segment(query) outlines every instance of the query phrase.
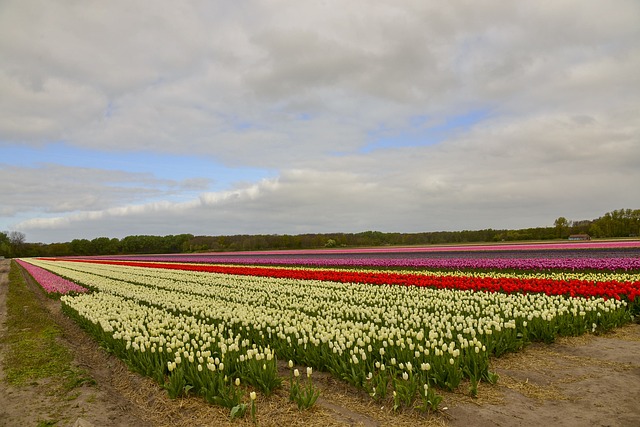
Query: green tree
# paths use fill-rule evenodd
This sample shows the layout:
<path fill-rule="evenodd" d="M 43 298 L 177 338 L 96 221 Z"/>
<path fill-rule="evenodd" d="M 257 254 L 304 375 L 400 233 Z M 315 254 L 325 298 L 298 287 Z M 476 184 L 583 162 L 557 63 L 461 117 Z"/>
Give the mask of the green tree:
<path fill-rule="evenodd" d="M 70 247 L 72 255 L 94 255 L 94 249 L 92 243 L 87 239 L 75 239 L 70 242 Z"/>
<path fill-rule="evenodd" d="M 331 248 L 336 247 L 337 244 L 335 240 L 333 239 L 328 239 L 325 244 L 324 246 L 328 248 Z"/>
<path fill-rule="evenodd" d="M 554 226 L 556 230 L 556 237 L 560 238 L 564 238 L 568 237 L 568 233 L 569 227 L 570 225 L 568 220 L 564 217 L 560 217 L 555 220 L 554 225 Z"/>
<path fill-rule="evenodd" d="M 10 243 L 7 232 L 0 232 L 0 256 L 9 257 L 10 255 Z"/>
<path fill-rule="evenodd" d="M 119 253 L 119 240 L 115 238 L 102 237 L 98 237 L 91 240 L 91 247 L 92 255 L 113 255 Z"/>
<path fill-rule="evenodd" d="M 9 241 L 10 252 L 9 255 L 13 257 L 17 257 L 24 256 L 25 243 L 26 237 L 24 233 L 17 231 L 10 231 L 7 236 Z"/>

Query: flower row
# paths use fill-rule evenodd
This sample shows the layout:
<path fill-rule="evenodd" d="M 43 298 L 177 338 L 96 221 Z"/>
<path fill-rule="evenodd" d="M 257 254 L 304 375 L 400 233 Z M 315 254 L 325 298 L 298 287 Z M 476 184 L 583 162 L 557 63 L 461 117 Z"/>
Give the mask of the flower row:
<path fill-rule="evenodd" d="M 255 348 L 270 349 L 279 358 L 331 372 L 338 377 L 379 396 L 389 383 L 402 394 L 409 384 L 424 384 L 455 389 L 464 376 L 475 382 L 492 378 L 488 370 L 488 356 L 515 350 L 534 340 L 552 341 L 557 335 L 575 335 L 590 330 L 607 330 L 629 320 L 625 301 L 597 298 L 568 298 L 543 294 L 493 293 L 409 286 L 349 285 L 339 282 L 238 275 L 109 264 L 39 261 L 33 262 L 93 289 L 93 295 L 63 298 L 65 307 L 98 330 L 97 335 L 122 351 L 130 359 L 143 358 L 142 366 L 152 365 L 151 372 L 173 378 L 176 372 L 188 372 L 189 384 L 207 380 L 199 372 L 212 371 L 208 357 L 218 357 L 223 367 L 216 363 L 216 370 L 230 377 L 244 371 L 243 381 L 254 381 L 259 372 L 238 368 L 247 358 L 247 351 Z"/>
<path fill-rule="evenodd" d="M 30 274 L 40 285 L 47 294 L 59 294 L 63 295 L 72 292 L 83 293 L 88 290 L 74 283 L 44 269 L 31 264 L 20 259 L 15 261 Z"/>
<path fill-rule="evenodd" d="M 540 258 L 502 258 L 498 257 L 484 258 L 455 257 L 423 258 L 404 257 L 398 258 L 346 257 L 294 257 L 240 256 L 163 255 L 161 256 L 143 256 L 109 257 L 113 259 L 136 261 L 164 262 L 200 263 L 251 264 L 274 265 L 293 265 L 315 267 L 327 267 L 331 266 L 342 267 L 412 268 L 447 269 L 490 269 L 505 270 L 509 269 L 526 270 L 582 270 L 586 269 L 616 271 L 627 271 L 640 270 L 640 257 L 594 257 L 564 258 L 560 257 Z"/>
<path fill-rule="evenodd" d="M 567 280 L 558 280 L 541 277 L 522 277 L 485 275 L 477 276 L 471 275 L 423 274 L 412 272 L 383 272 L 344 270 L 286 268 L 229 265 L 212 265 L 177 263 L 145 262 L 106 260 L 73 260 L 76 262 L 130 266 L 239 275 L 282 278 L 302 280 L 316 280 L 346 283 L 362 283 L 382 285 L 398 285 L 430 288 L 515 293 L 543 293 L 547 295 L 558 295 L 587 297 L 624 298 L 633 302 L 640 294 L 640 281 L 626 281 L 610 280 L 602 281 L 573 279 Z"/>
<path fill-rule="evenodd" d="M 286 360 L 324 370 L 364 390 L 379 400 L 393 392 L 393 407 L 411 406 L 418 396 L 434 410 L 439 402 L 435 388 L 455 389 L 463 378 L 469 379 L 474 396 L 479 381 L 495 381 L 495 377 L 489 370 L 489 356 L 519 349 L 531 341 L 553 341 L 557 335 L 576 335 L 589 331 L 607 330 L 630 320 L 626 298 L 567 297 L 542 293 L 524 293 L 515 287 L 527 281 L 504 273 L 487 277 L 472 274 L 418 273 L 405 274 L 405 281 L 415 276 L 432 279 L 443 286 L 388 286 L 381 280 L 403 275 L 398 272 L 374 272 L 264 267 L 214 266 L 223 270 L 202 270 L 201 265 L 150 263 L 111 263 L 28 260 L 34 264 L 91 289 L 91 294 L 62 297 L 64 310 L 135 369 L 158 380 L 174 397 L 189 389 L 213 403 L 234 407 L 242 400 L 244 383 L 268 393 L 280 384 L 276 359 Z M 501 284 L 500 292 L 448 289 L 461 282 L 483 281 Z M 581 280 L 581 287 L 608 287 L 603 274 L 590 274 L 591 281 Z M 323 280 L 271 276 L 279 271 L 293 276 L 322 273 Z M 541 283 L 547 281 L 558 286 L 567 286 L 576 280 L 534 279 Z M 346 278 L 373 277 L 380 281 L 375 284 L 347 281 Z M 344 275 L 343 280 L 325 280 L 337 273 Z M 503 288 L 508 281 L 513 291 Z"/>
<path fill-rule="evenodd" d="M 498 270 L 485 271 L 481 270 L 414 270 L 351 268 L 353 269 L 341 268 L 339 272 L 376 273 L 409 274 L 432 276 L 448 276 L 464 278 L 472 277 L 500 279 L 538 279 L 562 282 L 576 281 L 585 281 L 594 284 L 609 282 L 629 282 L 633 283 L 640 282 L 640 276 L 639 272 L 582 271 L 548 271 L 514 270 L 510 271 Z M 256 268 L 271 268 L 305 270 L 311 269 L 305 266 L 259 265 L 245 265 Z M 83 261 L 105 260 L 101 258 L 77 259 L 67 258 L 67 261 Z M 336 270 L 328 267 L 312 267 L 313 270 Z M 155 266 L 160 261 L 151 261 Z M 133 265 L 141 265 L 136 261 Z M 131 258 L 126 261 L 132 262 Z M 48 259 L 54 261 L 57 259 Z"/>
<path fill-rule="evenodd" d="M 263 255 L 279 255 L 283 253 L 301 255 L 349 254 L 407 253 L 459 252 L 488 252 L 523 251 L 521 252 L 547 250 L 560 252 L 570 250 L 617 249 L 640 248 L 640 240 L 595 241 L 571 242 L 531 243 L 486 244 L 456 244 L 420 246 L 390 246 L 367 248 L 343 248 L 321 249 L 279 250 L 255 251 L 238 251 L 232 253 L 253 255 L 257 253 Z"/>

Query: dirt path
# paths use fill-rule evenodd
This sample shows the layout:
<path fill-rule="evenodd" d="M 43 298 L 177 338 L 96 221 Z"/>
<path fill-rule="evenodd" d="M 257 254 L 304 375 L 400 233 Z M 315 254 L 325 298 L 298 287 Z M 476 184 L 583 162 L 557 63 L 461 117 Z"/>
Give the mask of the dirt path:
<path fill-rule="evenodd" d="M 375 426 L 411 426 L 418 425 L 459 427 L 476 426 L 527 426 L 538 425 L 559 426 L 640 426 L 640 324 L 631 324 L 607 335 L 560 339 L 553 345 L 535 344 L 516 354 L 507 355 L 493 362 L 493 369 L 501 375 L 497 386 L 480 384 L 478 400 L 470 398 L 463 388 L 459 393 L 445 393 L 441 414 L 429 418 L 412 410 L 395 415 L 388 406 L 377 404 L 360 392 L 324 373 L 314 373 L 316 384 L 321 390 L 321 398 L 311 411 L 298 412 L 287 400 L 286 384 L 269 399 L 259 396 L 258 405 L 263 414 L 257 425 L 337 426 L 342 425 Z M 249 417 L 230 422 L 228 409 L 211 406 L 195 398 L 173 400 L 154 382 L 129 371 L 123 363 L 101 350 L 88 335 L 60 312 L 60 302 L 43 297 L 41 292 L 35 292 L 36 284 L 29 280 L 29 284 L 56 321 L 64 330 L 63 341 L 73 352 L 76 365 L 87 370 L 96 381 L 96 386 L 78 388 L 78 396 L 69 400 L 48 394 L 46 382 L 15 389 L 0 380 L 0 426 L 34 426 L 41 420 L 59 419 L 57 426 L 72 426 L 80 419 L 78 426 L 189 426 L 252 425 Z M 0 337 L 4 332 L 6 285 L 9 260 L 0 261 Z"/>
<path fill-rule="evenodd" d="M 89 360 L 91 353 L 98 354 L 102 351 L 93 344 L 91 351 L 87 351 L 81 336 L 69 336 L 69 330 L 64 327 L 63 343 L 73 350 L 76 365 L 88 370 L 96 381 L 96 385 L 87 385 L 76 388 L 66 395 L 51 394 L 47 380 L 39 380 L 22 387 L 13 387 L 0 380 L 0 426 L 35 426 L 42 423 L 57 421 L 56 426 L 136 426 L 145 427 L 149 425 L 141 420 L 128 402 L 118 393 L 114 393 L 105 375 L 99 373 L 108 371 L 108 367 L 102 366 L 105 360 Z M 10 260 L 1 260 L 0 265 L 0 337 L 5 333 L 7 283 Z M 0 361 L 6 347 L 0 346 Z M 4 374 L 0 363 L 0 378 L 4 380 Z M 59 322 L 59 316 L 53 314 L 55 321 Z M 48 300 L 49 304 L 55 304 L 54 300 Z M 39 296 L 43 295 L 39 292 L 35 292 Z"/>
<path fill-rule="evenodd" d="M 632 323 L 608 335 L 560 339 L 553 345 L 532 345 L 523 352 L 506 356 L 494 362 L 495 369 L 501 376 L 498 388 L 501 392 L 494 397 L 495 402 L 485 401 L 480 405 L 466 403 L 449 410 L 450 426 L 527 426 L 536 425 L 559 426 L 640 426 L 640 325 Z"/>

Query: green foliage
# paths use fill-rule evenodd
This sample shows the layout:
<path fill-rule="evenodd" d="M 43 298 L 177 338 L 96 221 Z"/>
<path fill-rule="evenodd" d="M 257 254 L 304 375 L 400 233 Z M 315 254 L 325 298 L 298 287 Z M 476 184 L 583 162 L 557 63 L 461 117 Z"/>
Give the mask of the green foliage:
<path fill-rule="evenodd" d="M 609 212 L 594 220 L 570 220 L 561 216 L 556 219 L 553 226 L 510 230 L 506 229 L 491 229 L 410 233 L 387 233 L 376 231 L 368 231 L 357 233 L 339 233 L 284 235 L 195 236 L 188 234 L 160 236 L 138 235 L 127 236 L 122 239 L 101 237 L 90 240 L 84 239 L 75 239 L 71 242 L 46 244 L 24 242 L 24 234 L 13 232 L 0 232 L 0 255 L 7 257 L 18 256 L 24 257 L 47 256 L 175 253 L 183 253 L 205 251 L 228 251 L 290 249 L 406 245 L 424 245 L 454 243 L 458 244 L 480 242 L 564 239 L 571 234 L 585 233 L 597 238 L 616 237 L 640 237 L 640 209 L 621 209 Z"/>
<path fill-rule="evenodd" d="M 76 368 L 72 366 L 72 355 L 66 347 L 59 343 L 62 332 L 44 307 L 40 305 L 36 297 L 28 287 L 16 263 L 12 263 L 10 268 L 7 301 L 7 318 L 6 322 L 7 332 L 3 341 L 6 345 L 6 351 L 4 356 L 3 365 L 5 373 L 5 381 L 15 386 L 21 386 L 42 379 L 54 379 L 55 387 L 65 393 L 83 385 L 92 385 L 96 383 L 86 371 Z"/>
<path fill-rule="evenodd" d="M 186 381 L 184 375 L 183 369 L 180 367 L 178 367 L 169 375 L 168 380 L 164 385 L 164 387 L 167 391 L 168 395 L 171 399 L 177 398 L 183 395 L 188 391 Z"/>
<path fill-rule="evenodd" d="M 423 393 L 420 394 L 422 403 L 418 408 L 426 412 L 435 412 L 438 408 L 444 397 L 438 394 L 437 394 L 435 390 L 427 384 L 425 384 L 423 389 Z"/>
<path fill-rule="evenodd" d="M 18 257 L 25 256 L 26 254 L 25 234 L 21 232 L 16 231 L 12 231 L 8 232 L 0 232 L 0 255 L 6 257 Z"/>
<path fill-rule="evenodd" d="M 268 361 L 252 359 L 241 364 L 241 370 L 239 373 L 243 381 L 254 386 L 263 392 L 267 396 L 271 394 L 273 390 L 281 386 L 282 380 L 278 375 L 277 360 L 275 359 Z"/>
<path fill-rule="evenodd" d="M 569 228 L 570 224 L 568 220 L 564 217 L 560 217 L 555 220 L 554 224 L 558 238 L 565 238 L 569 236 Z"/>
<path fill-rule="evenodd" d="M 411 407 L 417 391 L 418 387 L 416 379 L 415 379 L 412 374 L 401 378 L 394 379 L 394 389 L 393 393 L 394 403 L 394 410 L 398 409 L 402 406 Z"/>
<path fill-rule="evenodd" d="M 0 232 L 0 256 L 6 257 L 10 257 L 11 255 L 10 241 L 6 232 Z"/>
<path fill-rule="evenodd" d="M 290 401 L 295 402 L 299 410 L 304 410 L 312 407 L 319 396 L 319 391 L 313 385 L 311 377 L 310 370 L 308 370 L 307 379 L 305 383 L 301 384 L 297 369 L 291 372 L 290 377 L 290 390 L 289 397 Z"/>
<path fill-rule="evenodd" d="M 242 403 L 231 408 L 230 415 L 230 419 L 232 420 L 238 418 L 243 418 L 246 414 L 247 409 L 247 405 L 246 403 Z"/>
<path fill-rule="evenodd" d="M 371 373 L 368 380 L 367 387 L 370 396 L 379 401 L 385 399 L 386 397 L 390 381 L 390 377 L 387 370 L 378 370 L 375 374 Z"/>
<path fill-rule="evenodd" d="M 588 231 L 595 237 L 635 237 L 640 236 L 640 209 L 622 209 L 612 211 L 593 221 Z"/>

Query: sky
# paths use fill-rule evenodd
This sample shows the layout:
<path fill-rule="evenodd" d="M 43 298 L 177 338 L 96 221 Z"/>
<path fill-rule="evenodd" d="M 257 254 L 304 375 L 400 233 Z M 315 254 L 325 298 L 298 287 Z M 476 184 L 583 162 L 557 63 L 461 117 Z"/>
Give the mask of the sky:
<path fill-rule="evenodd" d="M 562 216 L 572 220 L 593 219 L 616 209 L 640 207 L 640 4 L 637 0 L 516 2 L 512 1 L 348 0 L 188 1 L 0 0 L 0 230 L 24 232 L 27 242 L 67 242 L 74 239 L 191 233 L 195 235 L 286 234 L 376 231 L 411 232 L 546 227 Z"/>

